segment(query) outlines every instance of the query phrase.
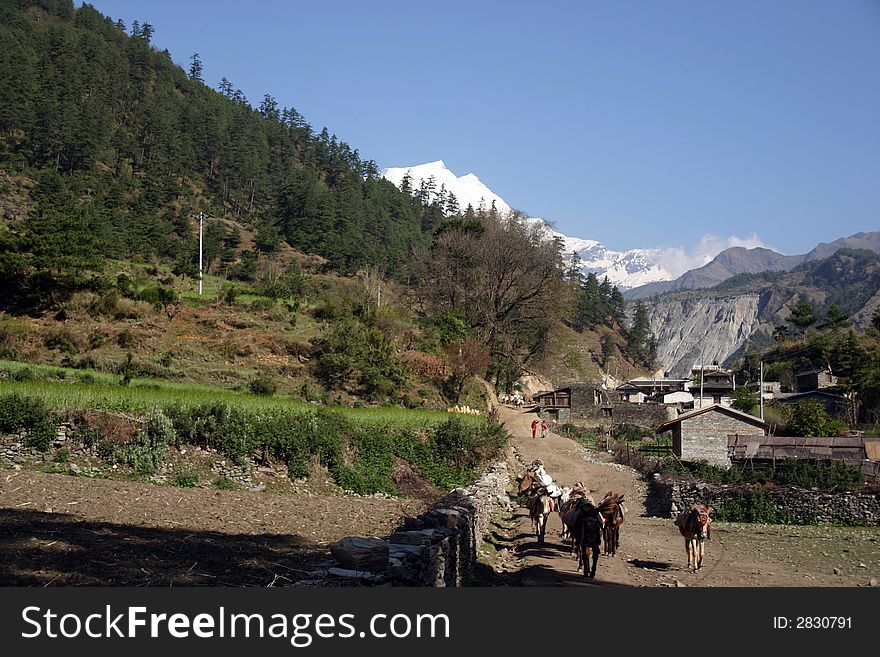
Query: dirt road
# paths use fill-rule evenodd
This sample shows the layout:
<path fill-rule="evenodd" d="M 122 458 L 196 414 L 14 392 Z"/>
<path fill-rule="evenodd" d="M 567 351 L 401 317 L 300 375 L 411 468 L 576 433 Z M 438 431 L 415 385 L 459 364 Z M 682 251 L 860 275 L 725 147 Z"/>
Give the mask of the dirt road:
<path fill-rule="evenodd" d="M 610 454 L 588 452 L 569 439 L 550 432 L 546 439 L 532 439 L 530 425 L 535 412 L 500 406 L 501 418 L 513 436 L 513 446 L 525 464 L 539 457 L 554 480 L 565 487 L 582 480 L 597 501 L 610 489 L 625 495 L 628 514 L 621 528 L 620 549 L 615 556 L 600 556 L 596 580 L 586 581 L 560 538 L 561 521 L 557 513 L 550 517 L 545 544 L 537 545 L 526 510 L 522 507 L 497 521 L 487 552 L 501 578 L 498 582 L 514 585 L 569 586 L 868 586 L 880 579 L 880 527 L 856 528 L 825 526 L 758 525 L 714 522 L 711 540 L 707 542 L 703 569 L 695 574 L 688 571 L 684 541 L 671 519 L 645 517 L 646 484 L 634 470 L 610 462 Z"/>

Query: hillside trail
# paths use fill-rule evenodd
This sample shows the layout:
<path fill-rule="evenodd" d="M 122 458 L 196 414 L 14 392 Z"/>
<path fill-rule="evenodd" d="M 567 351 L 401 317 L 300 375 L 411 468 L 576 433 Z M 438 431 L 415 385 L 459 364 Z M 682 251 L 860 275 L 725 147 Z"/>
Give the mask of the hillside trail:
<path fill-rule="evenodd" d="M 577 568 L 577 560 L 570 555 L 570 546 L 561 540 L 562 522 L 557 512 L 549 518 L 544 545 L 537 544 L 526 508 L 517 505 L 504 520 L 497 520 L 489 539 L 504 566 L 499 584 L 518 586 L 808 586 L 836 584 L 829 564 L 827 574 L 803 569 L 805 565 L 786 553 L 787 538 L 747 526 L 715 523 L 711 540 L 707 541 L 703 568 L 695 574 L 688 569 L 684 541 L 672 519 L 645 516 L 646 482 L 634 469 L 611 462 L 611 454 L 586 450 L 567 437 L 549 432 L 546 438 L 532 438 L 530 423 L 537 416 L 534 409 L 499 406 L 500 418 L 512 436 L 512 446 L 519 460 L 519 475 L 536 458 L 543 460 L 546 471 L 559 486 L 570 486 L 581 480 L 598 503 L 609 490 L 624 494 L 627 513 L 620 535 L 620 547 L 614 556 L 600 555 L 595 580 L 586 580 Z"/>

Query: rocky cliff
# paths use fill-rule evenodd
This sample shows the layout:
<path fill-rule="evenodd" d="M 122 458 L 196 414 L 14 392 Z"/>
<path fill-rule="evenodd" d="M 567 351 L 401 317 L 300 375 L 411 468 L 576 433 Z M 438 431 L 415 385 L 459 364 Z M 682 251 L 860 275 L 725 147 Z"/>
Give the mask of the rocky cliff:
<path fill-rule="evenodd" d="M 774 327 L 787 324 L 790 307 L 801 301 L 809 302 L 819 314 L 816 326 L 821 327 L 826 312 L 833 303 L 850 318 L 856 330 L 864 330 L 869 325 L 874 312 L 880 305 L 880 256 L 868 250 L 857 251 L 844 249 L 825 259 L 805 263 L 791 272 L 744 275 L 711 289 L 674 292 L 644 302 L 657 343 L 657 363 L 674 378 L 689 374 L 691 368 L 701 362 L 723 364 L 749 350 L 758 350 L 771 341 Z"/>
<path fill-rule="evenodd" d="M 723 363 L 740 349 L 747 339 L 759 329 L 760 294 L 732 295 L 671 296 L 662 299 L 648 308 L 652 330 L 658 341 L 657 360 L 670 377 L 679 378 L 689 375 L 691 368 L 702 362 L 708 364 L 714 362 Z"/>

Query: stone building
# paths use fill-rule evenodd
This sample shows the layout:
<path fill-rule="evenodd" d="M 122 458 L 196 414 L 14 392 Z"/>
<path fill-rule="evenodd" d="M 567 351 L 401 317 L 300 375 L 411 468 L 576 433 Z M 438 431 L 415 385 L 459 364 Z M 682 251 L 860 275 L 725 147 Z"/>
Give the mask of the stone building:
<path fill-rule="evenodd" d="M 731 463 L 728 453 L 728 435 L 766 433 L 769 425 L 759 418 L 728 407 L 716 404 L 686 413 L 659 426 L 656 431 L 657 435 L 672 431 L 673 453 L 683 461 L 706 461 L 714 465 L 729 467 Z"/>
<path fill-rule="evenodd" d="M 693 379 L 689 386 L 689 390 L 694 398 L 694 409 L 701 408 L 711 405 L 721 405 L 727 407 L 731 406 L 733 402 L 733 393 L 736 388 L 733 372 L 715 365 L 710 366 L 703 366 L 692 370 Z"/>
<path fill-rule="evenodd" d="M 596 430 L 600 432 L 609 432 L 617 425 L 630 425 L 652 428 L 676 416 L 677 407 L 654 403 L 637 403 L 619 400 L 599 383 L 576 382 L 566 384 L 552 391 L 543 392 L 533 396 L 541 417 L 561 423 L 570 423 Z"/>
<path fill-rule="evenodd" d="M 847 418 L 851 409 L 851 401 L 842 395 L 822 390 L 812 390 L 802 393 L 780 393 L 770 402 L 774 405 L 795 405 L 803 401 L 814 401 L 822 405 L 828 414 L 834 417 Z"/>
<path fill-rule="evenodd" d="M 813 369 L 800 372 L 794 375 L 794 382 L 795 392 L 804 392 L 837 386 L 838 381 L 837 379 L 828 368 L 822 369 Z"/>

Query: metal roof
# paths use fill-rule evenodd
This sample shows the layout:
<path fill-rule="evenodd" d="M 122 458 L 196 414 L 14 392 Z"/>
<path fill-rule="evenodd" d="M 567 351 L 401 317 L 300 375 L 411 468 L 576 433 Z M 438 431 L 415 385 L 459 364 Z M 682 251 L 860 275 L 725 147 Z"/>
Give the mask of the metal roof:
<path fill-rule="evenodd" d="M 655 433 L 662 433 L 672 429 L 674 425 L 703 413 L 713 411 L 718 412 L 765 429 L 770 425 L 759 418 L 743 412 L 718 404 L 714 404 L 704 408 L 698 409 L 681 415 L 677 418 L 666 422 L 658 427 Z"/>
<path fill-rule="evenodd" d="M 834 437 L 803 437 L 744 435 L 728 435 L 728 452 L 731 458 L 780 459 L 802 459 L 854 461 L 862 461 L 868 458 L 868 445 L 872 451 L 880 453 L 880 441 L 868 439 L 858 436 Z"/>

